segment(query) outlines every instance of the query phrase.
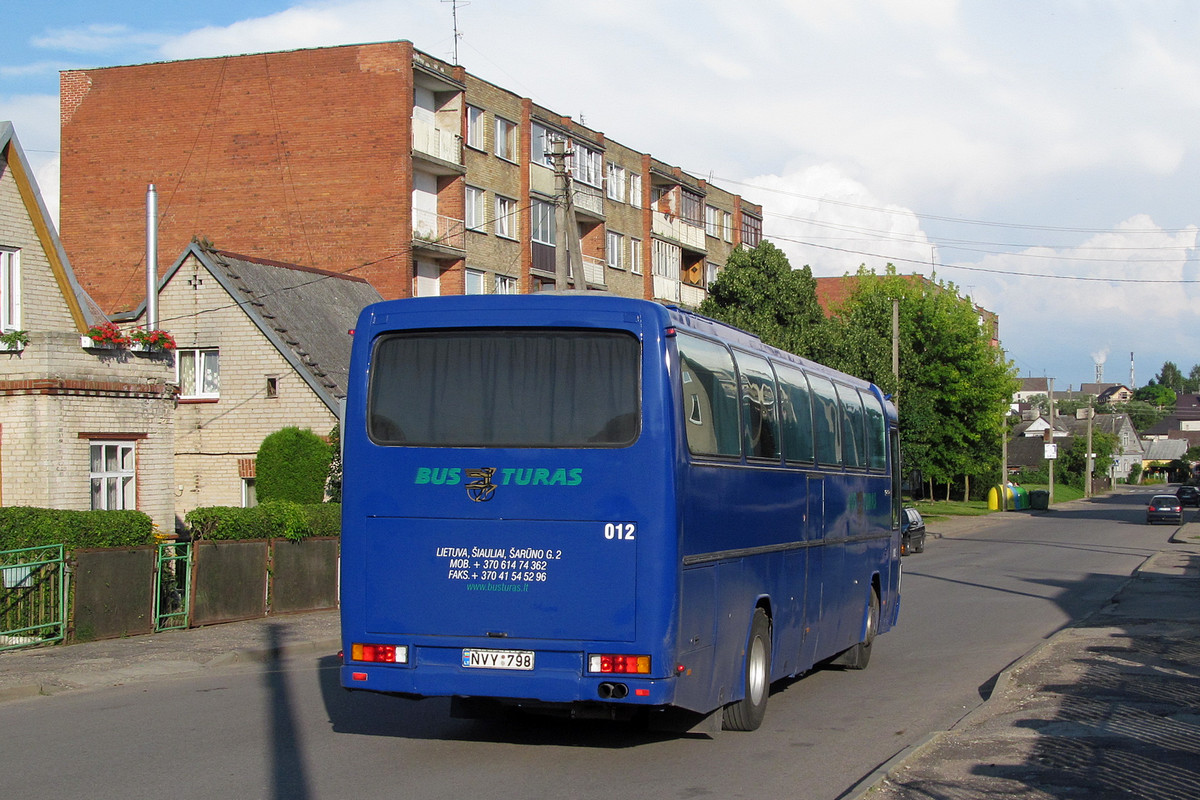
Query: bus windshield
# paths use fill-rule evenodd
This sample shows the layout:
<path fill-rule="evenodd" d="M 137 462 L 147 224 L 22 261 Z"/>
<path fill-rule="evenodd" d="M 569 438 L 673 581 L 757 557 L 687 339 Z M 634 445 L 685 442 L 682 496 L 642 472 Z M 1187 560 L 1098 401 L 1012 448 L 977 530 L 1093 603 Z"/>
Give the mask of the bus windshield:
<path fill-rule="evenodd" d="M 407 332 L 379 338 L 374 350 L 368 401 L 368 427 L 371 438 L 380 445 L 436 447 L 512 447 L 545 448 L 630 446 L 638 437 L 640 414 L 640 342 L 625 331 L 491 328 Z"/>

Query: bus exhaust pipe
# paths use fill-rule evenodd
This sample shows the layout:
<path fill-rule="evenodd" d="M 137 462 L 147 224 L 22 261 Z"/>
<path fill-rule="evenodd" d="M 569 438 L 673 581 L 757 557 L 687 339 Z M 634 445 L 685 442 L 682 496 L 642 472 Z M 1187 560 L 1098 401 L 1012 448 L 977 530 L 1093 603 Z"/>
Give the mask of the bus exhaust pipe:
<path fill-rule="evenodd" d="M 598 694 L 601 699 L 623 699 L 629 694 L 628 686 L 624 684 L 605 682 L 598 685 Z"/>

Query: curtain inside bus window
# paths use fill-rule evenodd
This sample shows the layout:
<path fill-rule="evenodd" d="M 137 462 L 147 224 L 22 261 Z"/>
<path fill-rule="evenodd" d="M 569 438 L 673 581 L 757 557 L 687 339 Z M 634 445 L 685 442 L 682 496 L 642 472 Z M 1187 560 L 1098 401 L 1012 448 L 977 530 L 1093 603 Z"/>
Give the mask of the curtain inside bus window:
<path fill-rule="evenodd" d="M 747 457 L 776 460 L 780 458 L 780 438 L 777 420 L 777 395 L 773 373 L 766 359 L 737 351 L 735 357 L 741 376 L 743 415 L 743 432 Z"/>
<path fill-rule="evenodd" d="M 373 355 L 367 420 L 371 438 L 379 444 L 469 447 L 606 447 L 630 445 L 637 438 L 640 426 L 640 344 L 632 334 L 613 331 L 520 329 L 476 329 L 405 333 L 381 338 Z"/>
<path fill-rule="evenodd" d="M 868 444 L 868 465 L 871 469 L 882 470 L 886 468 L 887 454 L 887 438 L 883 408 L 878 398 L 870 392 L 860 392 L 866 417 L 866 424 Z"/>
<path fill-rule="evenodd" d="M 803 371 L 783 364 L 775 364 L 779 384 L 780 400 L 780 424 L 784 455 L 787 461 L 812 463 L 814 457 L 812 416 L 810 399 L 807 381 Z"/>
<path fill-rule="evenodd" d="M 837 397 L 832 382 L 821 376 L 809 374 L 809 381 L 813 395 L 813 419 L 817 461 L 822 464 L 834 466 L 841 464 L 840 415 Z"/>
<path fill-rule="evenodd" d="M 722 345 L 706 340 L 681 334 L 677 338 L 680 361 L 680 378 L 682 385 L 683 407 L 682 412 L 689 452 L 701 455 L 740 456 L 740 448 L 738 391 L 732 356 Z"/>
<path fill-rule="evenodd" d="M 842 411 L 842 427 L 843 463 L 849 467 L 866 467 L 866 443 L 862 402 L 857 390 L 837 383 L 836 387 Z"/>

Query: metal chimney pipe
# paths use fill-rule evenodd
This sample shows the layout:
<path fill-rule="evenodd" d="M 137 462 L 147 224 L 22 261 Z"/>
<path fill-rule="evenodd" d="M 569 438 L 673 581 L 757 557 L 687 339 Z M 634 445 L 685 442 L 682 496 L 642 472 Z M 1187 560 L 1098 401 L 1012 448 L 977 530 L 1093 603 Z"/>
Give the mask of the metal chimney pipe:
<path fill-rule="evenodd" d="M 157 194 L 154 184 L 150 184 L 147 191 L 146 212 L 146 317 L 145 324 L 148 331 L 158 329 L 157 264 L 158 260 L 157 243 Z"/>

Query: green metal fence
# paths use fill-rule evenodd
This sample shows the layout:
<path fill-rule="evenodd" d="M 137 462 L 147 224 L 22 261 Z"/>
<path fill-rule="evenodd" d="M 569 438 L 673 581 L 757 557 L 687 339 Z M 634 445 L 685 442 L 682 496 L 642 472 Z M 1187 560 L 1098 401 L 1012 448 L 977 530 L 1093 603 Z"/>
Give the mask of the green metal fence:
<path fill-rule="evenodd" d="M 51 545 L 0 551 L 0 650 L 64 640 L 66 634 L 67 598 L 67 581 L 63 545 Z"/>
<path fill-rule="evenodd" d="M 155 629 L 159 631 L 189 627 L 192 591 L 192 543 L 164 543 L 159 545 L 157 562 L 155 596 Z"/>

